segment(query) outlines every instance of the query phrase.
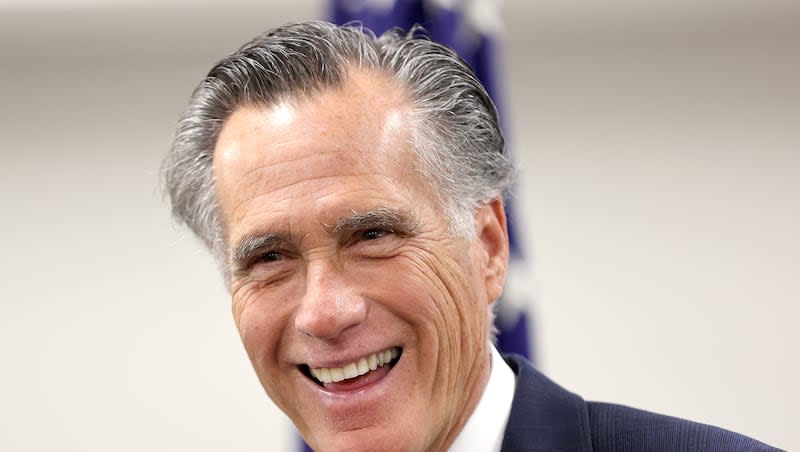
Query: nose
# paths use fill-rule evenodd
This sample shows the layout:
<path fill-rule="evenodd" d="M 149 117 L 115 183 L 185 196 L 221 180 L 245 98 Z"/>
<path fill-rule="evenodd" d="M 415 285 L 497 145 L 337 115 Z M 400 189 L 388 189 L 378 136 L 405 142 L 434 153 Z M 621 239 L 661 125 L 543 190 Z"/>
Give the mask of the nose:
<path fill-rule="evenodd" d="M 367 313 L 367 305 L 363 297 L 359 294 L 347 283 L 340 270 L 331 265 L 324 263 L 312 263 L 307 267 L 306 284 L 306 289 L 295 317 L 295 327 L 302 333 L 308 336 L 325 340 L 332 340 L 337 338 L 345 331 L 360 324 L 365 320 Z"/>

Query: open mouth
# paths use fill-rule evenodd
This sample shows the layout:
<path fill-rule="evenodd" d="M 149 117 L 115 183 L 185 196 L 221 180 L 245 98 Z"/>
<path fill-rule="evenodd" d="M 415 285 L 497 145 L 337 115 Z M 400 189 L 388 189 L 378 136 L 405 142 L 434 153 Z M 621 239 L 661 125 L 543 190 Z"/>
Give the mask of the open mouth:
<path fill-rule="evenodd" d="M 378 379 L 387 373 L 399 360 L 402 354 L 402 348 L 394 347 L 389 349 L 366 356 L 340 367 L 330 368 L 311 368 L 305 364 L 299 366 L 302 373 L 321 387 L 332 389 L 342 389 L 358 387 L 362 386 Z"/>

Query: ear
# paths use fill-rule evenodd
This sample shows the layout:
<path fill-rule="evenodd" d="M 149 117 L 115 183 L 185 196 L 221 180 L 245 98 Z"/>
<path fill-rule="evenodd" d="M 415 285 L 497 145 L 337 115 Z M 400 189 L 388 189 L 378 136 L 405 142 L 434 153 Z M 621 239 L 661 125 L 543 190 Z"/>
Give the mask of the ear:
<path fill-rule="evenodd" d="M 484 254 L 485 260 L 483 259 L 485 284 L 489 304 L 493 302 L 500 296 L 505 280 L 508 266 L 509 254 L 509 242 L 506 218 L 503 201 L 499 197 L 479 208 L 475 214 L 477 238 Z"/>

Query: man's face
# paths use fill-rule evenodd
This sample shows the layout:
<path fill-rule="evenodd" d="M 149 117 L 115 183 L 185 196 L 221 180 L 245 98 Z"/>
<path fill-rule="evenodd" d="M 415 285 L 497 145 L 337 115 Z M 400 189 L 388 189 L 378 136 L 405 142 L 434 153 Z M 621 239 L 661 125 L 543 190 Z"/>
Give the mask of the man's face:
<path fill-rule="evenodd" d="M 226 121 L 216 146 L 214 167 L 218 202 L 231 258 L 233 312 L 243 343 L 264 388 L 316 450 L 436 450 L 451 442 L 475 406 L 486 383 L 489 367 L 487 308 L 501 290 L 507 252 L 502 204 L 498 201 L 476 211 L 477 237 L 473 239 L 453 238 L 432 193 L 415 166 L 408 126 L 409 104 L 403 90 L 374 73 L 355 72 L 344 87 L 306 100 L 239 109 Z"/>

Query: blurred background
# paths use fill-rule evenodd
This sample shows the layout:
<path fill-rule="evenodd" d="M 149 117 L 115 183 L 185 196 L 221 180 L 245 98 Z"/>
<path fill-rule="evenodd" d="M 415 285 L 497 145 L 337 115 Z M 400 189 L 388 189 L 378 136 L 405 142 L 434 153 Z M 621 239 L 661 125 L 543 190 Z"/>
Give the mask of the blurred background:
<path fill-rule="evenodd" d="M 586 399 L 616 402 L 726 427 L 786 449 L 800 449 L 797 431 L 800 264 L 800 3 L 774 0 L 714 0 L 602 1 L 506 0 L 502 80 L 509 143 L 521 169 L 515 199 L 528 262 L 534 348 L 539 369 Z M 0 9 L 0 202 L 3 212 L 0 227 L 0 449 L 9 451 L 294 450 L 290 425 L 263 394 L 241 346 L 231 318 L 228 297 L 210 257 L 189 233 L 174 225 L 158 188 L 160 160 L 170 145 L 173 128 L 194 86 L 216 61 L 259 32 L 285 22 L 327 17 L 322 0 L 198 1 L 1 0 Z"/>

